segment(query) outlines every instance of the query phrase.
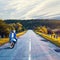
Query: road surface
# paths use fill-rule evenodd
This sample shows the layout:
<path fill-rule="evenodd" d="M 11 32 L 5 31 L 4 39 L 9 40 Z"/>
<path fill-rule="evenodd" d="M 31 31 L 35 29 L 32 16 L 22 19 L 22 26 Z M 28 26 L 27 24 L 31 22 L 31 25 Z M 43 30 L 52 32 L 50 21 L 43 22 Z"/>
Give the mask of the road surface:
<path fill-rule="evenodd" d="M 40 36 L 36 34 L 31 30 L 29 30 L 25 33 L 27 34 L 23 34 L 25 35 L 19 37 L 17 43 L 13 49 L 10 49 L 8 48 L 10 44 L 8 43 L 3 46 L 0 47 L 0 60 L 60 60 L 60 48 L 57 47 L 53 44 L 46 40 Z"/>

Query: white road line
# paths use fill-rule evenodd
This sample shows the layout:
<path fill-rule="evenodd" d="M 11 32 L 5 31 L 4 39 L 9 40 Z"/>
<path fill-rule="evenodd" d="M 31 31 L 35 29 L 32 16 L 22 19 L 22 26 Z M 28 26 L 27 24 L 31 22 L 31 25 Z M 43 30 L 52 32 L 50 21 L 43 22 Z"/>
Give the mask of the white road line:
<path fill-rule="evenodd" d="M 29 56 L 28 60 L 31 60 L 31 38 L 29 41 Z"/>

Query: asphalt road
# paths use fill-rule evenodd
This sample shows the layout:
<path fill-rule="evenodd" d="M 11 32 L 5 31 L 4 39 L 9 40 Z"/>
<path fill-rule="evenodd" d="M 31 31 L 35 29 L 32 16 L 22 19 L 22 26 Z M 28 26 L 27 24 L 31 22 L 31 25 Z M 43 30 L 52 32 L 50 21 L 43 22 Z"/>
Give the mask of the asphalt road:
<path fill-rule="evenodd" d="M 60 60 L 60 48 L 57 47 L 53 44 L 46 40 L 40 36 L 34 33 L 34 31 L 30 30 L 29 30 L 25 33 L 27 34 L 23 34 L 25 35 L 19 37 L 17 42 L 14 48 L 13 49 L 9 49 L 9 45 L 11 44 L 8 43 L 3 46 L 0 47 L 0 60 Z"/>

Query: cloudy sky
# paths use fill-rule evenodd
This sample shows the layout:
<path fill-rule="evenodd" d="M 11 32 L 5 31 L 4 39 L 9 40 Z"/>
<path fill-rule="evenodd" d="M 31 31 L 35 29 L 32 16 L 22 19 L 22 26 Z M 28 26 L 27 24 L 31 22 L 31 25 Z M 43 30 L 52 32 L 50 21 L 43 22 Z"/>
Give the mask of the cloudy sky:
<path fill-rule="evenodd" d="M 36 19 L 34 18 L 39 19 L 60 19 L 60 0 L 0 0 L 0 18 L 5 19 Z"/>

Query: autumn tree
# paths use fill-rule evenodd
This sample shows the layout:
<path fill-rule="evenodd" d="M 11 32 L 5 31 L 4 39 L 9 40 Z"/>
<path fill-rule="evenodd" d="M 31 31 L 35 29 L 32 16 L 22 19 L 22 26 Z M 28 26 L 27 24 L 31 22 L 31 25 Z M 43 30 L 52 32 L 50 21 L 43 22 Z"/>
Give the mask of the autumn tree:
<path fill-rule="evenodd" d="M 15 28 L 17 32 L 18 32 L 22 31 L 23 27 L 24 26 L 20 23 L 16 23 L 16 24 Z"/>
<path fill-rule="evenodd" d="M 46 27 L 44 26 L 40 26 L 36 28 L 37 31 L 43 33 L 47 34 L 48 32 Z"/>

